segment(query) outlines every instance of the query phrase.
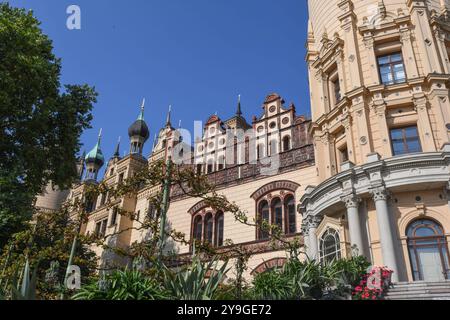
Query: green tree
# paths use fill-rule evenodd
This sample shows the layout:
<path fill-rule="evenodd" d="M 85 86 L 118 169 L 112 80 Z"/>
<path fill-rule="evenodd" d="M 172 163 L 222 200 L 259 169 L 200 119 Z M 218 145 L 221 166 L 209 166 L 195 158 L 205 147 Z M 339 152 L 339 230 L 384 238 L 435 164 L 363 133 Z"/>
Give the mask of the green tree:
<path fill-rule="evenodd" d="M 60 212 L 41 212 L 33 223 L 28 223 L 26 229 L 13 235 L 8 245 L 9 249 L 4 251 L 0 259 L 1 272 L 0 279 L 1 286 L 3 290 L 13 283 L 14 275 L 22 272 L 26 257 L 32 267 L 37 269 L 37 298 L 42 299 L 55 299 L 59 297 L 64 278 L 74 236 L 79 232 L 80 218 L 69 218 L 68 208 L 64 207 Z M 97 272 L 97 258 L 95 254 L 89 247 L 93 242 L 91 238 L 79 235 L 73 264 L 80 266 L 82 282 L 86 283 Z"/>
<path fill-rule="evenodd" d="M 80 148 L 80 136 L 83 130 L 89 127 L 92 118 L 91 111 L 97 95 L 94 89 L 86 85 L 66 85 L 62 87 L 60 82 L 61 62 L 53 53 L 52 41 L 40 30 L 40 23 L 31 12 L 12 7 L 7 3 L 1 3 L 0 8 L 0 159 L 0 246 L 4 245 L 11 234 L 22 229 L 24 224 L 32 215 L 32 204 L 35 197 L 49 181 L 62 188 L 68 187 L 76 176 L 76 156 Z"/>

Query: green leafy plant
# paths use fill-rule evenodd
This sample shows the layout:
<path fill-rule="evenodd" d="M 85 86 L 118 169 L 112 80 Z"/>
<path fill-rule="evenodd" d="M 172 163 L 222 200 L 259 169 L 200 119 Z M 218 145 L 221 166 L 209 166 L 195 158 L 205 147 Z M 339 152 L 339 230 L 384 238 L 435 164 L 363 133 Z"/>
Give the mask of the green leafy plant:
<path fill-rule="evenodd" d="M 167 291 L 163 288 L 159 282 L 154 279 L 145 276 L 140 271 L 132 270 L 118 270 L 109 275 L 104 278 L 92 281 L 87 285 L 82 287 L 79 292 L 72 296 L 72 300 L 161 300 L 169 298 Z"/>
<path fill-rule="evenodd" d="M 212 300 L 218 287 L 222 282 L 229 269 L 227 269 L 227 261 L 223 263 L 220 269 L 218 266 L 219 262 L 217 258 L 213 258 L 210 262 L 206 263 L 202 262 L 199 256 L 194 255 L 192 262 L 186 269 L 175 272 L 166 267 L 164 271 L 164 284 L 166 288 L 171 294 L 173 298 L 181 300 Z"/>

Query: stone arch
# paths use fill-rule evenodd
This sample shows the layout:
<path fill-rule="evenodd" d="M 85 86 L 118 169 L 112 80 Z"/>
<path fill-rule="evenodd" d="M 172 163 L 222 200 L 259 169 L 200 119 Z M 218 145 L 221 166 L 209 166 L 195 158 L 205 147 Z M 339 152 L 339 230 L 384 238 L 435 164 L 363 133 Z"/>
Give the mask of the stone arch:
<path fill-rule="evenodd" d="M 256 267 L 255 267 L 251 273 L 252 276 L 265 272 L 276 267 L 282 267 L 287 262 L 287 258 L 277 257 L 279 258 L 273 258 L 269 260 L 263 262 Z"/>
<path fill-rule="evenodd" d="M 191 207 L 188 211 L 189 214 L 192 215 L 196 213 L 205 208 L 209 207 L 206 202 L 207 201 L 203 200 L 196 203 L 196 204 Z"/>
<path fill-rule="evenodd" d="M 250 196 L 252 198 L 256 201 L 266 194 L 272 191 L 277 190 L 287 190 L 293 192 L 295 196 L 296 189 L 297 190 L 300 186 L 299 184 L 288 180 L 277 180 L 279 181 L 274 181 L 266 184 L 261 187 Z"/>
<path fill-rule="evenodd" d="M 446 226 L 448 226 L 448 217 L 441 212 L 433 209 L 426 208 L 421 210 L 419 209 L 414 209 L 409 211 L 400 219 L 398 223 L 400 235 L 401 238 L 406 238 L 406 234 L 408 226 L 415 220 L 420 219 L 426 218 L 431 219 L 439 223 L 444 229 L 446 233 L 450 232 Z"/>

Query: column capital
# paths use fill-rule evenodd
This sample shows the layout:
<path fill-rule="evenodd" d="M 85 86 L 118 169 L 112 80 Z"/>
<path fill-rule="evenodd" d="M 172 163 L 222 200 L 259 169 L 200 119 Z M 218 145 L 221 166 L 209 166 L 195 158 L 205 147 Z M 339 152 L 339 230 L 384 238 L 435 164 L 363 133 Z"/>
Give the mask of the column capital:
<path fill-rule="evenodd" d="M 343 201 L 347 209 L 350 208 L 358 208 L 360 203 L 361 203 L 362 199 L 354 194 L 351 194 L 341 197 L 342 203 Z"/>
<path fill-rule="evenodd" d="M 312 228 L 318 228 L 322 220 L 322 217 L 317 216 L 313 215 L 309 215 L 303 220 L 303 224 L 305 225 L 308 230 Z"/>
<path fill-rule="evenodd" d="M 373 199 L 375 202 L 380 201 L 386 201 L 389 197 L 389 191 L 384 187 L 386 186 L 378 186 L 380 187 L 375 187 L 370 189 L 369 192 L 372 195 Z"/>

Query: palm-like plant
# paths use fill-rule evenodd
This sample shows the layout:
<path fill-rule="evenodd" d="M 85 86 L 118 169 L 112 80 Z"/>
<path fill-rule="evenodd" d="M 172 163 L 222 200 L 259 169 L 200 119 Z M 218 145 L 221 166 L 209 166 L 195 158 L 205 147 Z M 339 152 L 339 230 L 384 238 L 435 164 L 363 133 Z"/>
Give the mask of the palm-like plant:
<path fill-rule="evenodd" d="M 195 255 L 190 266 L 183 270 L 175 272 L 164 266 L 164 284 L 166 289 L 169 290 L 173 298 L 183 300 L 211 300 L 213 297 L 219 285 L 223 280 L 229 269 L 227 269 L 227 261 L 223 263 L 220 269 L 218 266 L 219 262 L 217 258 L 212 259 L 209 263 L 203 263 L 198 256 Z"/>

